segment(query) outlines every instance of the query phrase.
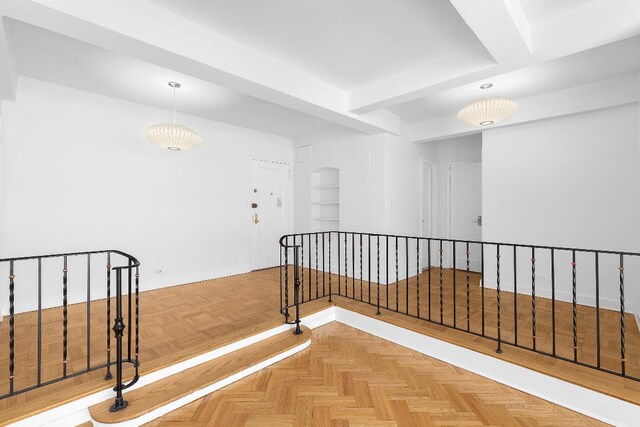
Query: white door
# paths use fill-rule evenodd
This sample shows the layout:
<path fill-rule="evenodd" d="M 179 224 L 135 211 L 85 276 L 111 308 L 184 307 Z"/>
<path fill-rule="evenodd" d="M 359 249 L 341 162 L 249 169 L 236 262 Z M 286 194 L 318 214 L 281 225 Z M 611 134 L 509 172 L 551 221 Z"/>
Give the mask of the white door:
<path fill-rule="evenodd" d="M 455 239 L 473 241 L 482 241 L 482 178 L 480 162 L 466 162 L 464 163 L 454 163 L 449 166 L 449 202 L 450 238 Z M 471 244 L 469 248 L 470 267 L 471 271 L 480 271 L 481 265 L 481 258 L 480 245 Z M 466 269 L 466 244 L 459 243 L 456 247 L 456 269 Z"/>
<path fill-rule="evenodd" d="M 421 237 L 429 238 L 436 237 L 438 233 L 437 218 L 438 220 L 438 165 L 421 159 L 422 180 L 421 187 Z M 429 258 L 427 253 L 428 249 L 427 241 L 423 241 L 421 245 L 421 265 L 425 268 L 429 267 L 428 264 Z M 432 242 L 432 251 L 436 248 L 436 244 Z M 432 259 L 430 264 L 436 265 Z"/>
<path fill-rule="evenodd" d="M 254 270 L 278 266 L 280 261 L 279 239 L 289 231 L 290 205 L 290 166 L 286 164 L 259 160 L 252 160 L 251 210 L 251 268 Z"/>

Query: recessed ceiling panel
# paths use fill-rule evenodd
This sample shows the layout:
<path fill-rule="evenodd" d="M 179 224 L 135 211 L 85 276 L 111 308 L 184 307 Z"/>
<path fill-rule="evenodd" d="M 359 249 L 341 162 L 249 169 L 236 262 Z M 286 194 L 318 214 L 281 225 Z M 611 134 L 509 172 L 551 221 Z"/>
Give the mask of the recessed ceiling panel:
<path fill-rule="evenodd" d="M 409 69 L 459 52 L 484 48 L 448 0 L 188 0 L 150 0 L 154 3 L 205 27 L 218 34 L 234 40 L 304 71 L 339 88 L 351 90 Z"/>

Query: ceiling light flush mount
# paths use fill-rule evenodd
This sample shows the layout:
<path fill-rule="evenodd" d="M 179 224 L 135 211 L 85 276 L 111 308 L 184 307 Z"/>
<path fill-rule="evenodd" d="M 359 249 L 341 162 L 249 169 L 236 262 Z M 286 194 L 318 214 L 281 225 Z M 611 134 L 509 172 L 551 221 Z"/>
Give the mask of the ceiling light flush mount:
<path fill-rule="evenodd" d="M 501 122 L 513 114 L 518 111 L 518 104 L 514 101 L 506 98 L 498 97 L 488 97 L 488 89 L 494 86 L 492 83 L 485 83 L 479 87 L 485 91 L 485 98 L 476 101 L 466 106 L 458 112 L 458 119 L 470 125 L 477 126 L 485 126 Z"/>
<path fill-rule="evenodd" d="M 155 125 L 149 128 L 145 132 L 145 137 L 151 142 L 165 149 L 172 151 L 188 150 L 197 146 L 202 142 L 202 137 L 196 132 L 184 126 L 176 124 L 176 90 L 181 87 L 180 83 L 171 81 L 167 84 L 173 89 L 173 124 L 168 124 L 164 123 Z"/>

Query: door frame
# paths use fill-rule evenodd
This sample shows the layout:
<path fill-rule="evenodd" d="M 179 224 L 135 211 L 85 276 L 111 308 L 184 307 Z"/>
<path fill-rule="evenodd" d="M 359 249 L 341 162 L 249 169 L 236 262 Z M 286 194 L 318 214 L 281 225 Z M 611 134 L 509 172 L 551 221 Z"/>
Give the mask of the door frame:
<path fill-rule="evenodd" d="M 420 177 L 420 237 L 435 237 L 439 235 L 439 228 L 440 208 L 439 163 L 422 158 L 419 159 Z M 424 205 L 426 196 L 430 201 L 430 211 L 427 218 L 425 218 Z M 428 173 L 429 179 L 430 189 L 424 189 L 425 177 Z M 423 256 L 420 262 L 423 266 L 427 264 L 427 260 L 423 250 Z"/>
<path fill-rule="evenodd" d="M 452 161 L 446 162 L 446 218 L 447 238 L 452 239 L 452 217 L 451 219 L 452 211 L 452 167 L 456 165 L 479 163 L 480 165 L 480 169 L 482 172 L 482 159 L 470 159 L 466 160 Z M 449 267 L 453 266 L 453 256 L 452 251 L 447 250 L 446 258 Z M 481 232 L 481 236 L 480 240 L 482 241 L 482 229 Z M 482 203 L 481 205 L 481 216 L 482 214 Z"/>
<path fill-rule="evenodd" d="M 293 222 L 293 168 L 291 162 L 258 157 L 252 157 L 250 160 L 250 172 L 247 201 L 247 214 L 249 230 L 249 243 L 248 247 L 249 261 L 249 271 L 254 271 L 256 268 L 255 260 L 253 260 L 253 251 L 252 251 L 254 243 L 252 225 L 252 210 L 251 206 L 252 202 L 252 193 L 255 175 L 254 162 L 261 162 L 279 165 L 283 166 L 288 173 L 288 181 L 287 190 L 289 195 L 288 208 L 287 206 L 288 221 L 285 221 L 285 234 L 291 233 Z M 274 245 L 278 245 L 278 242 L 274 242 Z"/>

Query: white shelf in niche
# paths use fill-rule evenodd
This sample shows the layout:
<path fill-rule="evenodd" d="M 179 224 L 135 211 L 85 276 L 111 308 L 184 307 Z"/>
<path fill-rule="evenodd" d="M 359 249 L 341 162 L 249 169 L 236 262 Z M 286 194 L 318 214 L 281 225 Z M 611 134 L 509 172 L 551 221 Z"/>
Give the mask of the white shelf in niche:
<path fill-rule="evenodd" d="M 311 191 L 311 214 L 312 224 L 315 231 L 329 231 L 339 229 L 340 206 L 340 195 L 339 172 L 337 168 L 326 167 L 315 170 L 312 174 Z"/>

